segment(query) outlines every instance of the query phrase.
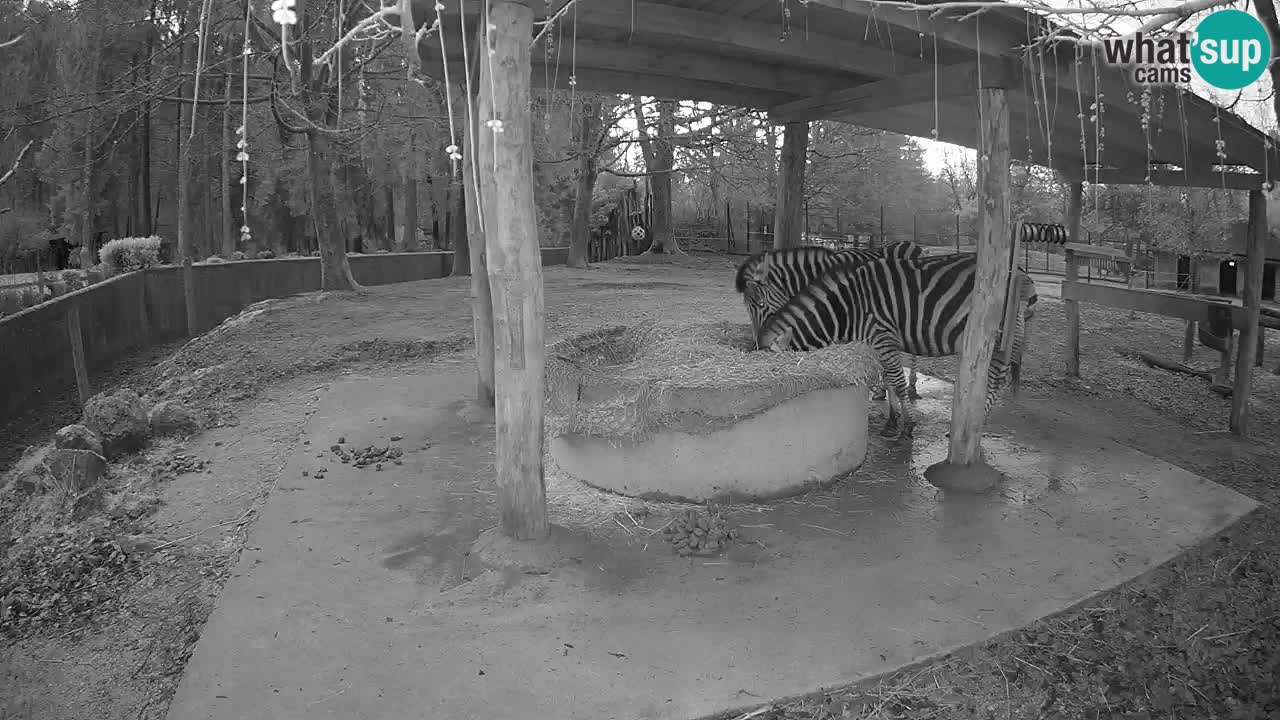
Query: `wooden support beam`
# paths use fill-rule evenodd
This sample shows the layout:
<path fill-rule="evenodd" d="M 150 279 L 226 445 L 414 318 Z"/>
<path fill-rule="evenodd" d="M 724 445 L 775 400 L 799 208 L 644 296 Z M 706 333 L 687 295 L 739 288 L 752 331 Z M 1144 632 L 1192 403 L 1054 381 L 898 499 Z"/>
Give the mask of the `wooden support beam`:
<path fill-rule="evenodd" d="M 1150 184 L 1168 187 L 1191 187 L 1250 191 L 1262 189 L 1265 178 L 1261 174 L 1240 172 L 1220 172 L 1209 170 L 1186 170 L 1154 169 L 1147 171 L 1142 168 L 1128 169 L 1104 169 L 1088 170 L 1088 180 L 1100 184 Z"/>
<path fill-rule="evenodd" d="M 486 39 L 491 53 L 481 55 L 479 118 L 479 151 L 475 156 L 485 228 L 488 275 L 493 297 L 495 349 L 496 463 L 500 525 L 504 534 L 518 540 L 542 540 L 549 535 L 543 468 L 543 421 L 545 352 L 543 283 L 538 234 L 529 230 L 537 227 L 532 184 L 533 145 L 530 106 L 530 36 L 534 16 L 528 0 L 489 0 Z M 490 119 L 503 125 L 485 125 Z"/>
<path fill-rule="evenodd" d="M 1064 300 L 1066 320 L 1066 336 L 1064 345 L 1066 373 L 1068 377 L 1079 377 L 1079 305 L 1077 301 L 1067 299 L 1064 294 Z M 1083 208 L 1083 182 L 1073 181 L 1067 185 L 1068 195 L 1066 213 L 1066 226 L 1069 242 L 1079 244 L 1081 232 L 1081 216 Z M 1067 282 L 1075 281 L 1078 277 L 1078 268 L 1072 250 L 1066 250 L 1065 286 Z"/>
<path fill-rule="evenodd" d="M 996 336 L 1004 304 L 1012 236 L 1010 232 L 1009 137 L 1010 133 L 1007 91 L 1002 88 L 983 88 L 978 91 L 978 108 L 984 143 L 978 154 L 977 169 L 979 192 L 979 230 L 977 240 L 977 264 L 974 288 L 970 298 L 968 318 L 962 335 L 953 401 L 947 462 L 954 466 L 970 466 L 981 461 L 981 433 L 985 420 L 985 404 L 988 368 L 992 360 Z"/>
<path fill-rule="evenodd" d="M 1081 302 L 1199 322 L 1209 322 L 1209 308 L 1224 307 L 1230 312 L 1232 328 L 1242 329 L 1246 321 L 1244 309 L 1225 302 L 1179 293 L 1124 288 L 1112 284 L 1092 283 L 1063 280 L 1061 296 L 1064 301 Z"/>
<path fill-rule="evenodd" d="M 815 120 L 886 111 L 905 106 L 961 97 L 968 103 L 980 85 L 994 82 L 1012 87 L 1020 75 L 1020 67 L 1011 59 L 989 59 L 946 66 L 869 83 L 791 102 L 770 108 L 770 119 L 776 124 L 805 120 Z"/>
<path fill-rule="evenodd" d="M 1248 406 L 1251 393 L 1252 376 L 1260 333 L 1261 299 L 1263 274 L 1269 231 L 1268 227 L 1266 195 L 1260 190 L 1251 190 L 1249 194 L 1249 209 L 1248 242 L 1242 298 L 1246 318 L 1245 327 L 1241 330 L 1230 416 L 1230 429 L 1236 435 L 1246 439 L 1249 435 Z"/>
<path fill-rule="evenodd" d="M 778 191 L 775 213 L 774 249 L 800 247 L 803 218 L 803 203 L 809 129 L 809 122 L 792 122 L 785 125 L 779 166 Z"/>
<path fill-rule="evenodd" d="M 475 159 L 479 146 L 478 124 L 480 115 L 476 111 L 471 118 L 471 122 L 464 122 L 463 175 L 466 227 L 470 267 L 470 295 L 473 319 L 473 332 L 477 372 L 476 401 L 481 407 L 493 408 L 495 404 L 495 368 L 493 303 L 489 280 L 485 235 L 481 215 L 482 203 L 479 196 L 479 178 L 476 173 Z M 477 43 L 483 37 L 478 32 Z"/>

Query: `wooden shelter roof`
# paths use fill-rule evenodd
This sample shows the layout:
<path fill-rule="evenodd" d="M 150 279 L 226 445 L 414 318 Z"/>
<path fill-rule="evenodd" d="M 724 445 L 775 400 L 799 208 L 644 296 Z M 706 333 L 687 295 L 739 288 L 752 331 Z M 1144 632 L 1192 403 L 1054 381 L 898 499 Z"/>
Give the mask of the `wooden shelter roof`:
<path fill-rule="evenodd" d="M 670 99 L 697 100 L 769 111 L 776 121 L 832 119 L 914 136 L 937 139 L 971 148 L 979 147 L 976 87 L 1001 81 L 1010 91 L 1012 158 L 1064 171 L 1068 176 L 1097 182 L 1205 185 L 1251 190 L 1263 179 L 1280 178 L 1280 153 L 1261 130 L 1204 98 L 1176 87 L 1150 88 L 1149 114 L 1143 111 L 1143 89 L 1068 32 L 1039 16 L 1014 8 L 936 11 L 858 0 L 606 0 L 576 0 L 552 30 L 553 45 L 540 41 L 532 52 L 534 87 L 568 88 L 572 76 L 579 91 L 637 94 Z M 463 68 L 458 4 L 446 1 L 442 32 L 452 78 L 460 78 Z M 433 36 L 421 43 L 423 71 L 439 78 L 442 72 L 440 40 Z M 482 0 L 464 0 L 469 45 L 473 53 Z M 567 0 L 534 1 L 535 24 L 561 10 Z M 415 6 L 416 18 L 434 19 L 433 2 Z M 1058 40 L 1028 48 L 1029 41 L 1049 34 Z"/>

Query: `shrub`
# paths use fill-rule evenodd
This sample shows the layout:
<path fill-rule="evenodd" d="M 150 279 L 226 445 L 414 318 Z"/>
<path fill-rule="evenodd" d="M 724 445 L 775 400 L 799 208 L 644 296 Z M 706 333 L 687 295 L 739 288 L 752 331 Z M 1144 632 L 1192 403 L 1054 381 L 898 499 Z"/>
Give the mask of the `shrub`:
<path fill-rule="evenodd" d="M 232 260 L 236 261 L 246 260 L 246 254 L 241 251 L 235 251 L 232 255 Z"/>
<path fill-rule="evenodd" d="M 63 282 L 71 284 L 82 280 L 82 274 L 78 271 L 69 269 L 61 271 L 60 276 Z"/>
<path fill-rule="evenodd" d="M 219 264 L 225 262 L 223 258 L 217 255 L 212 255 L 204 261 L 207 264 Z"/>
<path fill-rule="evenodd" d="M 275 257 L 274 251 L 269 250 L 261 250 L 255 255 L 259 259 L 271 259 Z"/>
<path fill-rule="evenodd" d="M 101 261 L 112 273 L 128 272 L 153 266 L 159 263 L 162 242 L 160 236 L 152 236 L 139 238 L 135 237 L 114 239 L 105 244 L 98 253 Z"/>

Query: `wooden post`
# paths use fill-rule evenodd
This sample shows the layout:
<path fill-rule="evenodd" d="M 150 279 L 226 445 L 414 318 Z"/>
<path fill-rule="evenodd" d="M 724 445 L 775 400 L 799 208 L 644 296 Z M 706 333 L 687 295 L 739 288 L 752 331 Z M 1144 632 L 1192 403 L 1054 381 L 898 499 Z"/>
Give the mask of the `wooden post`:
<path fill-rule="evenodd" d="M 543 278 L 538 235 L 532 183 L 533 144 L 530 105 L 532 10 L 528 0 L 489 0 L 487 54 L 481 53 L 479 118 L 482 124 L 491 119 L 503 125 L 479 128 L 480 147 L 474 162 L 481 180 L 480 198 L 484 218 L 489 279 L 493 298 L 495 351 L 496 461 L 500 523 L 503 533 L 517 540 L 542 540 L 549 534 L 543 467 L 544 436 L 543 415 L 545 371 Z"/>
<path fill-rule="evenodd" d="M 878 240 L 879 246 L 883 246 L 885 243 L 885 233 L 884 210 L 883 204 L 881 204 L 879 208 L 879 236 Z M 873 250 L 878 245 L 873 241 L 870 246 Z"/>
<path fill-rule="evenodd" d="M 494 351 L 494 326 L 493 303 L 487 269 L 487 258 L 485 236 L 481 215 L 478 183 L 475 159 L 479 147 L 477 127 L 464 122 L 466 143 L 463 153 L 464 198 L 466 205 L 465 216 L 470 264 L 470 295 L 473 318 L 473 333 L 476 358 L 476 398 L 480 406 L 490 408 L 495 406 Z M 475 112 L 472 119 L 477 125 L 480 121 L 479 113 Z M 478 42 L 483 42 L 483 33 L 478 33 Z"/>
<path fill-rule="evenodd" d="M 809 131 L 809 122 L 790 122 L 784 126 L 783 143 L 781 148 L 774 228 L 774 249 L 801 246 L 801 233 L 806 161 Z"/>
<path fill-rule="evenodd" d="M 961 245 L 960 241 L 961 237 L 961 221 L 959 213 L 955 214 L 955 243 L 956 253 L 960 253 Z"/>
<path fill-rule="evenodd" d="M 67 318 L 67 325 L 80 404 L 82 409 L 92 395 L 91 387 L 89 383 L 84 349 L 78 298 L 71 303 Z"/>
<path fill-rule="evenodd" d="M 1260 190 L 1250 190 L 1249 195 L 1249 214 L 1247 256 L 1242 296 L 1246 320 L 1240 335 L 1230 417 L 1230 429 L 1236 436 L 1248 438 L 1248 404 L 1250 399 L 1253 369 L 1258 350 L 1257 346 L 1262 330 L 1259 326 L 1262 284 L 1268 234 L 1266 195 Z"/>
<path fill-rule="evenodd" d="M 1066 373 L 1069 377 L 1079 377 L 1080 372 L 1079 361 L 1079 303 L 1073 299 L 1064 301 L 1066 320 L 1065 357 Z M 1069 242 L 1078 243 L 1080 239 L 1083 196 L 1083 183 L 1079 181 L 1071 181 L 1068 185 L 1068 200 L 1066 212 L 1066 228 Z M 1067 248 L 1064 253 L 1066 263 L 1063 282 L 1074 282 L 1078 280 L 1078 270 L 1073 252 Z"/>
<path fill-rule="evenodd" d="M 947 462 L 954 466 L 970 466 L 981 460 L 981 433 L 984 422 L 988 367 L 992 359 L 1006 291 L 1011 248 L 1009 175 L 1010 145 L 1009 109 L 1006 90 L 1002 88 L 979 88 L 978 93 L 979 128 L 983 146 L 979 150 L 977 164 L 979 195 L 979 228 L 976 249 L 976 272 L 974 288 L 969 301 L 969 315 L 962 335 L 954 392 Z"/>
<path fill-rule="evenodd" d="M 1197 336 L 1196 320 L 1187 320 L 1185 325 L 1183 351 L 1183 361 L 1186 362 L 1190 361 L 1193 355 Z"/>

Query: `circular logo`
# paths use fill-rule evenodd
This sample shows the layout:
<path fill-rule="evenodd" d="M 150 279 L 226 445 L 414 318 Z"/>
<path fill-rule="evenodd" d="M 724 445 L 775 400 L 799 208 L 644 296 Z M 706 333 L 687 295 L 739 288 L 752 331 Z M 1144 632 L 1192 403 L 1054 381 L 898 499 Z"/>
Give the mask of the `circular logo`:
<path fill-rule="evenodd" d="M 634 240 L 639 241 L 644 239 L 645 235 L 645 231 L 643 227 L 639 226 L 635 226 L 631 232 L 631 236 Z"/>
<path fill-rule="evenodd" d="M 1256 82 L 1266 69 L 1271 57 L 1271 39 L 1266 29 L 1256 17 L 1242 10 L 1226 9 L 1211 13 L 1197 25 L 1191 61 L 1204 82 L 1224 90 L 1237 90 Z"/>

